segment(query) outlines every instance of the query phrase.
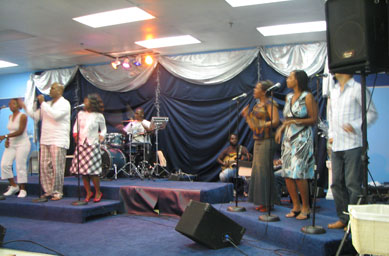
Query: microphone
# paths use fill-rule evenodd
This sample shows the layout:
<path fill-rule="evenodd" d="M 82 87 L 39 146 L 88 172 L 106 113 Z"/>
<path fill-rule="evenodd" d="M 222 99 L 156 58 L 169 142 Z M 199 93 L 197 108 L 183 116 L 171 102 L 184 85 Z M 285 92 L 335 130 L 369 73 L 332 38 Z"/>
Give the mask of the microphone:
<path fill-rule="evenodd" d="M 328 74 L 327 73 L 324 73 L 320 74 L 315 74 L 316 77 L 328 77 Z"/>
<path fill-rule="evenodd" d="M 78 105 L 72 108 L 75 109 L 82 108 L 86 105 L 85 104 L 82 104 Z"/>
<path fill-rule="evenodd" d="M 232 97 L 232 101 L 238 100 L 238 99 L 247 97 L 247 93 L 242 93 L 242 94 L 237 96 L 233 98 Z"/>
<path fill-rule="evenodd" d="M 266 92 L 273 90 L 273 89 L 281 87 L 281 85 L 279 82 L 275 84 L 267 89 Z"/>

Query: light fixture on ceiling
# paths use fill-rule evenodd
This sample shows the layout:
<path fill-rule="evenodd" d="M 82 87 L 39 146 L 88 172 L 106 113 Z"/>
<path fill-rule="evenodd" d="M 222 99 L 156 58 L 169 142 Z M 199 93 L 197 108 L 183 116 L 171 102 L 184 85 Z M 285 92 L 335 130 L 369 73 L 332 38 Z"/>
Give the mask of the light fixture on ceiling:
<path fill-rule="evenodd" d="M 123 60 L 122 67 L 125 69 L 130 69 L 131 66 L 130 61 L 128 57 L 127 57 Z"/>
<path fill-rule="evenodd" d="M 135 66 L 139 66 L 142 65 L 142 56 L 138 55 L 139 56 L 136 56 L 134 63 Z"/>
<path fill-rule="evenodd" d="M 137 44 L 143 47 L 148 48 L 159 48 L 173 46 L 184 45 L 202 43 L 197 39 L 195 38 L 190 35 L 185 35 L 181 36 L 167 37 L 162 38 L 158 38 L 135 42 L 135 44 Z"/>
<path fill-rule="evenodd" d="M 119 58 L 116 58 L 116 60 L 112 61 L 111 64 L 114 69 L 116 69 L 120 66 L 121 62 L 120 62 Z"/>
<path fill-rule="evenodd" d="M 291 1 L 289 0 L 224 0 L 233 7 L 249 6 L 252 5 L 266 4 L 278 2 Z"/>
<path fill-rule="evenodd" d="M 145 59 L 145 63 L 148 65 L 149 65 L 153 64 L 154 60 L 152 56 L 150 55 L 146 55 Z"/>
<path fill-rule="evenodd" d="M 88 26 L 95 28 L 103 27 L 132 22 L 151 19 L 154 19 L 155 17 L 148 13 L 137 7 L 130 7 L 132 8 L 127 8 L 109 11 L 73 18 L 73 20 Z"/>
<path fill-rule="evenodd" d="M 0 68 L 4 68 L 18 66 L 18 64 L 13 63 L 1 60 L 0 61 Z"/>
<path fill-rule="evenodd" d="M 315 32 L 326 31 L 326 22 L 324 21 L 317 21 L 315 22 L 309 22 L 299 23 L 289 24 L 277 25 L 271 26 L 257 27 L 257 30 L 264 36 L 269 36 L 284 35 L 291 34 L 304 33 Z"/>

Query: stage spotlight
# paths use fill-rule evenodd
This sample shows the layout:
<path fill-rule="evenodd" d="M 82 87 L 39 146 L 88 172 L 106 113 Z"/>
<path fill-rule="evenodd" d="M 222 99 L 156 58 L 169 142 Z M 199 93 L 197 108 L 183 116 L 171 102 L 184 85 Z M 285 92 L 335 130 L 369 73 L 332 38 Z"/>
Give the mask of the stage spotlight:
<path fill-rule="evenodd" d="M 112 67 L 115 69 L 119 68 L 118 67 L 121 63 L 119 59 L 117 57 L 116 60 L 111 62 Z"/>
<path fill-rule="evenodd" d="M 147 65 L 151 65 L 153 62 L 154 61 L 152 56 L 148 55 L 145 57 L 145 62 Z"/>
<path fill-rule="evenodd" d="M 142 61 L 141 56 L 137 56 L 134 63 L 135 66 L 141 66 L 142 65 Z"/>
<path fill-rule="evenodd" d="M 130 67 L 130 62 L 128 58 L 125 58 L 122 65 L 124 69 L 129 69 Z"/>

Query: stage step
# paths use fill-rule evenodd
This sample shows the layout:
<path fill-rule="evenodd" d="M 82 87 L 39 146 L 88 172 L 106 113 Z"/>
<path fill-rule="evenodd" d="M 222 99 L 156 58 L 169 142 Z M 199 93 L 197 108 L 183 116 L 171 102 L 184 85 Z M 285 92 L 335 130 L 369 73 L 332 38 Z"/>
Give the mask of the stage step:
<path fill-rule="evenodd" d="M 75 206 L 71 204 L 79 199 L 76 198 L 67 197 L 57 201 L 48 200 L 48 202 L 38 203 L 32 201 L 38 197 L 34 196 L 28 196 L 25 198 L 19 198 L 15 195 L 7 197 L 5 200 L 0 200 L 0 215 L 5 216 L 36 219 L 58 221 L 64 222 L 81 223 L 85 222 L 90 219 L 111 214 L 122 213 L 123 211 L 123 204 L 118 200 L 103 199 L 97 203 L 90 202 L 86 205 Z"/>
<path fill-rule="evenodd" d="M 323 226 L 326 232 L 325 234 L 306 234 L 300 231 L 302 227 L 312 225 L 312 219 L 304 220 L 298 220 L 294 218 L 286 218 L 285 215 L 291 210 L 289 206 L 275 206 L 272 214 L 279 217 L 281 221 L 275 222 L 264 222 L 259 220 L 258 217 L 265 214 L 254 209 L 254 204 L 242 202 L 237 205 L 246 208 L 246 212 L 233 212 L 226 210 L 230 206 L 234 206 L 234 204 L 216 204 L 214 207 L 230 218 L 246 228 L 246 234 L 262 241 L 267 242 L 304 255 L 320 256 L 335 255 L 337 249 L 343 237 L 344 233 L 343 229 L 339 230 L 332 230 L 327 228 L 327 224 L 337 221 L 337 217 L 326 215 L 327 212 L 324 212 L 327 207 L 319 208 L 317 213 L 315 226 Z M 351 241 L 347 241 L 344 252 L 351 251 Z M 318 205 L 322 202 L 329 205 L 329 201 L 321 200 Z"/>

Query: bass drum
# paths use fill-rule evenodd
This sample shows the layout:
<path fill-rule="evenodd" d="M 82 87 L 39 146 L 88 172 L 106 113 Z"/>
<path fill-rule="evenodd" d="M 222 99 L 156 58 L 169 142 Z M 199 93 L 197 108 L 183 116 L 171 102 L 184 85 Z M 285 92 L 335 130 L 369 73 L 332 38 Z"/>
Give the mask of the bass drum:
<path fill-rule="evenodd" d="M 117 171 L 126 164 L 126 158 L 124 154 L 120 149 L 114 148 L 101 147 L 102 165 L 102 172 L 101 177 L 104 178 L 110 178 L 114 177 L 115 171 L 115 166 Z"/>

